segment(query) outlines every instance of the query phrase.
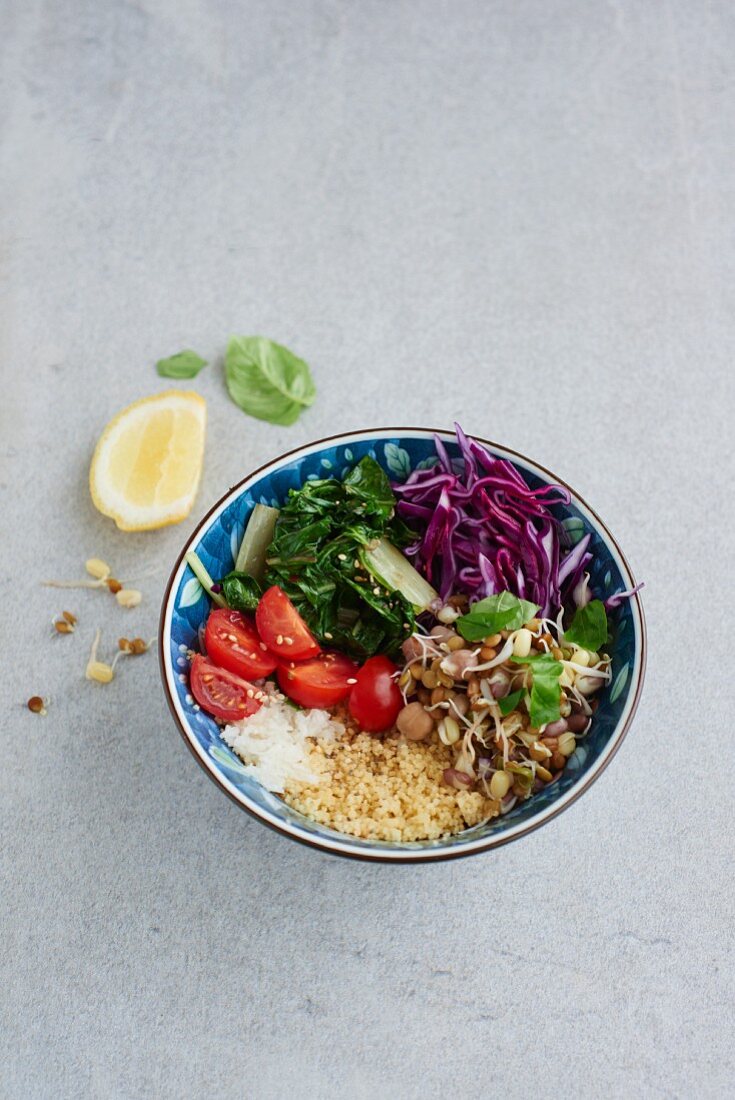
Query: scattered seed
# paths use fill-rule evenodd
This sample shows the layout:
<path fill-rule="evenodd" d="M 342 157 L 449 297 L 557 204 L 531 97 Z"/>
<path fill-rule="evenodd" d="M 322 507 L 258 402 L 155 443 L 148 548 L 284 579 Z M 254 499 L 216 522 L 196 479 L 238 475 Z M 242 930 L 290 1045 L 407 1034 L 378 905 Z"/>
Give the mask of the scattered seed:
<path fill-rule="evenodd" d="M 116 594 L 122 590 L 122 586 L 121 582 L 114 578 L 108 577 L 105 581 L 108 588 L 111 593 Z"/>
<path fill-rule="evenodd" d="M 74 626 L 64 619 L 59 619 L 54 622 L 54 627 L 59 634 L 69 634 L 74 632 Z"/>
<path fill-rule="evenodd" d="M 76 625 L 78 620 L 76 616 L 69 611 L 65 610 L 62 613 L 63 618 L 66 622 L 72 626 Z"/>
<path fill-rule="evenodd" d="M 113 669 L 110 665 L 95 660 L 88 663 L 86 671 L 86 678 L 101 683 L 108 683 L 113 679 L 114 673 Z"/>
<path fill-rule="evenodd" d="M 85 563 L 85 567 L 88 574 L 95 578 L 100 580 L 108 578 L 111 572 L 110 566 L 105 562 L 98 558 L 94 557 L 89 559 Z"/>
<path fill-rule="evenodd" d="M 132 640 L 132 653 L 136 655 L 142 654 L 148 650 L 149 644 L 144 639 L 137 637 Z"/>
<path fill-rule="evenodd" d="M 132 608 L 137 606 L 141 603 L 142 595 L 140 591 L 135 589 L 126 589 L 121 587 L 119 590 L 116 590 L 116 600 L 121 607 L 128 608 Z"/>
<path fill-rule="evenodd" d="M 27 705 L 28 709 L 33 713 L 44 715 L 47 713 L 44 699 L 41 697 L 36 695 L 29 698 Z"/>
<path fill-rule="evenodd" d="M 119 651 L 126 653 L 130 652 L 132 648 L 132 642 L 126 638 L 122 637 L 118 639 L 118 645 Z"/>

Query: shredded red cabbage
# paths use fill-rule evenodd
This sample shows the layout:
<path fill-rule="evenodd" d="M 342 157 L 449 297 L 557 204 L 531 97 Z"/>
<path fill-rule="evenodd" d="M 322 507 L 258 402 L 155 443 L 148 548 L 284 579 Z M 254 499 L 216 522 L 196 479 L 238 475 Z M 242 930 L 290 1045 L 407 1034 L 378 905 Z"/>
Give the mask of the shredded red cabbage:
<path fill-rule="evenodd" d="M 569 549 L 561 523 L 548 509 L 554 503 L 569 504 L 569 494 L 562 486 L 552 485 L 532 490 L 510 462 L 494 456 L 473 439 L 468 439 L 459 425 L 454 424 L 462 459 L 453 463 L 439 437 L 434 437 L 438 461 L 432 468 L 415 470 L 403 484 L 394 484 L 398 514 L 423 534 L 404 551 L 423 575 L 437 588 L 442 599 L 461 591 L 476 600 L 505 590 L 539 605 L 543 617 L 555 616 L 563 604 L 583 604 L 591 598 L 586 572 L 592 556 L 588 548 L 591 536 L 587 533 L 575 546 Z M 611 608 L 632 593 L 618 593 L 607 600 Z"/>

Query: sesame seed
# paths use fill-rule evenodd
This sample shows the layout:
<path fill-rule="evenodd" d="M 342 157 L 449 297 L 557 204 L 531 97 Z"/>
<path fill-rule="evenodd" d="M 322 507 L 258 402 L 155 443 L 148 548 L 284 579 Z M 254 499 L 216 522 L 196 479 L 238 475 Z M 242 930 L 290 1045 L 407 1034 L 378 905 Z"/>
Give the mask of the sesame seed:
<path fill-rule="evenodd" d="M 278 645 L 282 645 L 284 641 L 283 635 L 279 634 L 276 637 L 276 644 Z"/>
<path fill-rule="evenodd" d="M 294 641 L 292 637 L 288 636 L 284 636 L 283 640 L 286 645 L 290 646 L 294 644 Z"/>
<path fill-rule="evenodd" d="M 267 647 L 265 643 L 261 642 L 259 644 L 259 648 L 263 651 L 267 651 Z"/>
<path fill-rule="evenodd" d="M 379 587 L 375 586 L 373 589 L 373 593 L 377 596 L 379 596 L 381 591 Z"/>
<path fill-rule="evenodd" d="M 333 640 L 333 634 L 329 632 L 324 632 L 324 635 L 325 639 L 329 640 Z"/>
<path fill-rule="evenodd" d="M 355 678 L 348 678 L 345 682 L 349 685 L 353 685 L 357 683 L 357 679 Z"/>
<path fill-rule="evenodd" d="M 249 698 L 253 698 L 255 694 L 255 692 L 253 688 L 249 688 L 247 691 L 247 695 Z"/>
<path fill-rule="evenodd" d="M 347 559 L 347 555 L 343 553 L 339 553 L 337 556 L 339 561 L 346 561 Z"/>

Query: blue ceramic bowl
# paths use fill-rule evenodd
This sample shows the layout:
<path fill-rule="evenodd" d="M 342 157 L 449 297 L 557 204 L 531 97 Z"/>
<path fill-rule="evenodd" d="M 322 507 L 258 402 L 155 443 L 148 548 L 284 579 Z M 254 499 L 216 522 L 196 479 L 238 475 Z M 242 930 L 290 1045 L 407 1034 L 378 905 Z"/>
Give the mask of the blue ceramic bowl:
<path fill-rule="evenodd" d="M 590 735 L 581 742 L 560 779 L 502 817 L 443 840 L 402 843 L 363 840 L 339 833 L 304 817 L 248 776 L 238 758 L 221 739 L 216 721 L 199 709 L 189 692 L 186 649 L 198 647 L 197 634 L 209 611 L 209 601 L 183 557 L 194 549 L 214 578 L 225 575 L 232 567 L 250 513 L 256 502 L 278 506 L 291 488 L 298 488 L 307 480 L 333 475 L 341 477 L 358 459 L 369 453 L 383 466 L 393 480 L 404 480 L 413 469 L 433 463 L 433 430 L 391 427 L 352 433 L 321 440 L 288 453 L 258 469 L 233 488 L 209 511 L 181 552 L 165 591 L 159 635 L 161 672 L 169 705 L 183 738 L 198 762 L 228 796 L 259 820 L 284 835 L 328 852 L 368 860 L 396 862 L 428 862 L 481 852 L 517 838 L 544 824 L 578 798 L 606 767 L 625 736 L 640 697 L 645 669 L 645 627 L 640 597 L 625 602 L 613 614 L 613 679 L 602 695 Z M 598 596 L 633 587 L 635 582 L 621 550 L 601 520 L 569 486 L 571 505 L 554 507 L 574 543 L 591 530 L 592 586 Z M 524 456 L 486 440 L 480 440 L 494 453 L 513 462 L 532 487 L 565 482 Z M 439 431 L 452 457 L 459 457 L 454 433 Z"/>

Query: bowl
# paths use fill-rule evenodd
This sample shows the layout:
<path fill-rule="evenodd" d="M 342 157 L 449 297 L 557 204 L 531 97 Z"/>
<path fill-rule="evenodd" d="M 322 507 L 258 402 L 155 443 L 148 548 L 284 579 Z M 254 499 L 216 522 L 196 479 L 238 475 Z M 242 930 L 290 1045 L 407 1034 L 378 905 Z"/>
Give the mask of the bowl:
<path fill-rule="evenodd" d="M 365 840 L 343 834 L 303 817 L 247 774 L 240 760 L 221 739 L 218 724 L 197 706 L 189 691 L 187 650 L 198 648 L 198 631 L 209 610 L 209 600 L 185 560 L 186 553 L 194 549 L 213 578 L 226 574 L 233 565 L 249 514 L 257 502 L 278 506 L 291 488 L 298 488 L 308 479 L 342 474 L 364 455 L 371 454 L 396 482 L 404 480 L 414 468 L 431 463 L 434 433 L 441 437 L 453 458 L 460 455 L 453 432 L 413 428 L 385 428 L 353 432 L 320 440 L 282 455 L 251 473 L 225 494 L 203 518 L 179 555 L 164 594 L 159 634 L 160 665 L 164 689 L 171 712 L 187 747 L 212 780 L 241 808 L 282 835 L 329 853 L 371 861 L 400 862 L 428 862 L 476 854 L 518 839 L 546 823 L 578 799 L 609 764 L 631 724 L 642 690 L 646 656 L 645 624 L 639 595 L 623 602 L 613 616 L 612 681 L 599 696 L 599 706 L 589 735 L 578 746 L 559 779 L 502 817 L 444 839 L 405 843 Z M 551 483 L 565 485 L 571 496 L 571 504 L 553 506 L 573 543 L 591 531 L 591 581 L 595 593 L 603 596 L 634 587 L 634 578 L 620 547 L 600 518 L 566 482 L 525 456 L 493 442 L 475 437 L 497 456 L 511 461 L 534 488 Z"/>

